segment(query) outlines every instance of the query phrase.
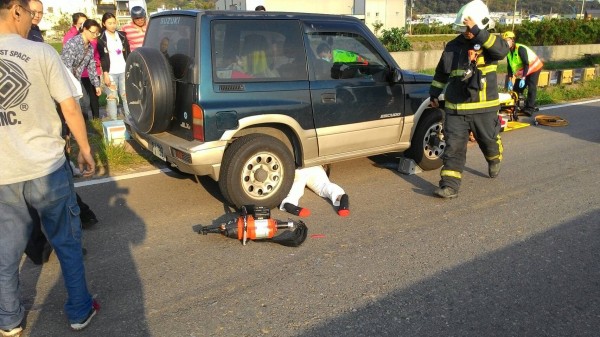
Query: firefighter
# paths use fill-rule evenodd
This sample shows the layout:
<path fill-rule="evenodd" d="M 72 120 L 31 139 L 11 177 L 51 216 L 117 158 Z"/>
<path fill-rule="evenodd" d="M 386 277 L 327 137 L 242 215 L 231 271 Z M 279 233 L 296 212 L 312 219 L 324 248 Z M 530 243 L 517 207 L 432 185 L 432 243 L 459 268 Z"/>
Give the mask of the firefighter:
<path fill-rule="evenodd" d="M 458 194 L 466 159 L 467 144 L 469 139 L 469 131 L 472 131 L 475 138 L 488 163 L 488 173 L 491 179 L 499 174 L 502 157 L 502 145 L 499 134 L 500 126 L 497 114 L 499 110 L 499 97 L 497 87 L 497 63 L 507 55 L 509 49 L 506 41 L 489 33 L 487 28 L 491 21 L 488 8 L 481 0 L 473 0 L 461 8 L 452 27 L 461 34 L 447 44 L 437 66 L 430 90 L 430 103 L 432 107 L 440 107 L 438 97 L 445 88 L 445 113 L 443 129 L 446 147 L 443 157 L 444 164 L 441 170 L 439 186 L 433 193 L 440 198 L 455 198 Z"/>
<path fill-rule="evenodd" d="M 540 74 L 543 64 L 539 57 L 528 47 L 522 44 L 516 43 L 515 34 L 511 31 L 507 31 L 502 34 L 502 38 L 508 43 L 510 50 L 507 56 L 508 67 L 507 68 L 509 80 L 507 83 L 507 89 L 516 91 L 520 96 L 526 87 L 528 90 L 527 97 L 525 101 L 525 105 L 522 112 L 531 117 L 538 109 L 535 105 L 537 90 L 537 86 Z"/>

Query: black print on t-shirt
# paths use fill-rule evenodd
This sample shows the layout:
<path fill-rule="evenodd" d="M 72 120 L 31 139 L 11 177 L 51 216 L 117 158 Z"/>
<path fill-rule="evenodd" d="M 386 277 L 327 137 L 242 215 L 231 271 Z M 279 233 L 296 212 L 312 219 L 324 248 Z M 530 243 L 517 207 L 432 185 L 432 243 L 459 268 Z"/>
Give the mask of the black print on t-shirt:
<path fill-rule="evenodd" d="M 28 94 L 28 91 L 31 85 L 25 72 L 17 63 L 4 59 L 0 59 L 0 112 L 6 112 L 10 109 L 20 105 L 23 103 Z"/>

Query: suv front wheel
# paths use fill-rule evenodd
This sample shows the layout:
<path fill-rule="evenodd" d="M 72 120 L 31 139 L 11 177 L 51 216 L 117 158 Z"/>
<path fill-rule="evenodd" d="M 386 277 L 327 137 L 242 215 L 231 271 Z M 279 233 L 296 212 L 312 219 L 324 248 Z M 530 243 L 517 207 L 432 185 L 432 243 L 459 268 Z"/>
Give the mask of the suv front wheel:
<path fill-rule="evenodd" d="M 446 148 L 446 144 L 443 135 L 443 110 L 439 109 L 429 109 L 419 121 L 411 142 L 411 147 L 405 152 L 405 156 L 413 159 L 420 168 L 426 171 L 440 168 L 443 164 L 442 156 Z"/>
<path fill-rule="evenodd" d="M 222 161 L 219 181 L 219 185 L 222 195 L 235 206 L 250 205 L 265 206 L 271 208 L 276 207 L 285 197 L 289 191 L 294 180 L 295 166 L 293 157 L 286 145 L 274 137 L 262 134 L 252 134 L 240 138 L 233 142 L 226 150 Z"/>

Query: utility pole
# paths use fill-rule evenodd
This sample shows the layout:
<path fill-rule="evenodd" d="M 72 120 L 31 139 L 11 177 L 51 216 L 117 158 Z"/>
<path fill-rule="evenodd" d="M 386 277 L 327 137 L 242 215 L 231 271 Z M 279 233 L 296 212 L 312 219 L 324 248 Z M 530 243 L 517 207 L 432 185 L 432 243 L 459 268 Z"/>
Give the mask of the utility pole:
<path fill-rule="evenodd" d="M 410 12 L 409 23 L 409 35 L 412 35 L 412 18 L 413 14 L 414 0 L 410 0 L 411 2 Z"/>
<path fill-rule="evenodd" d="M 514 5 L 513 17 L 512 28 L 511 30 L 514 31 L 515 21 L 517 6 L 517 0 L 515 0 Z"/>
<path fill-rule="evenodd" d="M 584 14 L 585 0 L 582 0 L 581 15 L 582 21 L 584 18 Z"/>

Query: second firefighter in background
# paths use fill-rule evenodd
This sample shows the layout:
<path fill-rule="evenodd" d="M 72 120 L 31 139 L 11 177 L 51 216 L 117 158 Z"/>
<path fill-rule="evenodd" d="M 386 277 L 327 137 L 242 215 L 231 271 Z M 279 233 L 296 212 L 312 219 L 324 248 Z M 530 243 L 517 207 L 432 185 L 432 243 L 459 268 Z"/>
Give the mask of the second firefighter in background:
<path fill-rule="evenodd" d="M 491 34 L 486 30 L 491 20 L 487 6 L 480 0 L 473 0 L 460 9 L 453 28 L 461 34 L 447 44 L 436 68 L 434 79 L 430 88 L 431 107 L 439 107 L 438 97 L 445 88 L 445 101 L 444 134 L 446 146 L 443 156 L 443 164 L 439 186 L 433 193 L 441 198 L 452 198 L 457 196 L 461 184 L 466 158 L 467 144 L 471 130 L 488 164 L 488 174 L 492 179 L 499 174 L 503 148 L 499 135 L 500 125 L 497 114 L 500 106 L 497 84 L 497 65 L 509 52 L 508 44 L 501 38 Z"/>

